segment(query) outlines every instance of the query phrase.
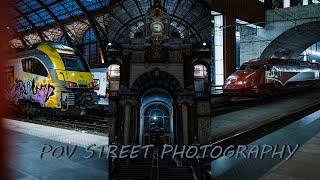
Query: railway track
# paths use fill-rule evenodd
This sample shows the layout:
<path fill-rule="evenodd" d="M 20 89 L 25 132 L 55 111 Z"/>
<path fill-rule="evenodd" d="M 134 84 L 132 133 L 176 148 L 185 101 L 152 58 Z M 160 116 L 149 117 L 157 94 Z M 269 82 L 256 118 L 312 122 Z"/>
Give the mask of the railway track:
<path fill-rule="evenodd" d="M 279 94 L 274 96 L 261 99 L 256 99 L 252 98 L 250 99 L 246 99 L 240 100 L 241 99 L 236 99 L 236 101 L 229 101 L 222 103 L 216 104 L 212 104 L 211 107 L 211 113 L 212 117 L 213 117 L 227 113 L 233 112 L 252 107 L 264 104 L 273 103 L 274 103 L 279 100 L 284 99 L 293 98 L 298 95 L 304 93 L 306 93 L 306 91 L 302 90 L 298 91 L 292 92 L 291 93 L 283 92 Z"/>
<path fill-rule="evenodd" d="M 41 116 L 32 118 L 24 116 L 17 116 L 7 115 L 7 118 L 12 119 L 18 120 L 20 121 L 33 123 L 43 125 L 61 128 L 79 131 L 83 132 L 87 132 L 95 134 L 106 135 L 108 135 L 110 131 L 110 126 L 109 121 L 105 115 L 105 117 L 101 116 L 88 115 L 82 116 L 58 116 L 58 115 L 50 117 Z"/>
<path fill-rule="evenodd" d="M 235 134 L 228 135 L 224 137 L 218 139 L 214 139 L 212 145 L 223 146 L 221 147 L 226 147 L 230 145 L 240 145 L 248 144 L 260 138 L 269 134 L 290 124 L 294 122 L 299 120 L 307 115 L 311 114 L 320 110 L 320 102 L 319 102 L 300 111 L 298 111 L 283 117 L 278 120 L 268 123 L 259 127 L 254 128 Z"/>

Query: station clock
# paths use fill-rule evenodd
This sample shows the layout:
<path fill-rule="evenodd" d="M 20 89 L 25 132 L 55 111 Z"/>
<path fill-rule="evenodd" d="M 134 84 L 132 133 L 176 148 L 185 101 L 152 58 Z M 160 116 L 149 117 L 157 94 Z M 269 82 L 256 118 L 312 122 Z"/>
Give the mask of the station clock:
<path fill-rule="evenodd" d="M 164 29 L 164 27 L 163 23 L 159 21 L 154 21 L 156 22 L 151 23 L 151 27 L 150 27 L 152 32 L 155 33 L 162 33 Z"/>

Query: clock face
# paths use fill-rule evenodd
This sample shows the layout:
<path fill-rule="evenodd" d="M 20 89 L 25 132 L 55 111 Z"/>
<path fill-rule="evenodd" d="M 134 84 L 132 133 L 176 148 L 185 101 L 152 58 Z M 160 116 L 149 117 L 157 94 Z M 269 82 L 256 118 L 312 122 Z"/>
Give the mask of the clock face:
<path fill-rule="evenodd" d="M 151 24 L 151 28 L 152 32 L 157 33 L 161 33 L 163 30 L 163 24 L 160 22 L 154 22 Z"/>

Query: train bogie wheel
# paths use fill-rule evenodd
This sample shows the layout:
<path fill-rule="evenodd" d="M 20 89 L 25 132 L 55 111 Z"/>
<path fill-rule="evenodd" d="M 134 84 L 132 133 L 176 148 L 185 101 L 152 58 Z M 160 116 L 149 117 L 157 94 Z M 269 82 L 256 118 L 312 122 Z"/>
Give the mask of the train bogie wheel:
<path fill-rule="evenodd" d="M 40 114 L 40 106 L 36 103 L 29 102 L 25 102 L 23 105 L 23 109 L 22 109 L 24 116 L 25 114 L 27 118 L 30 119 L 34 119 L 34 118 L 39 116 Z"/>

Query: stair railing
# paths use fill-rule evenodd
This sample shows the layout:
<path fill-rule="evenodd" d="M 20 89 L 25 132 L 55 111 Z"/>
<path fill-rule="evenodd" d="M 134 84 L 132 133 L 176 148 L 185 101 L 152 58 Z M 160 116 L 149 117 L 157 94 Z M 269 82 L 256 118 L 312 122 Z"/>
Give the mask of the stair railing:
<path fill-rule="evenodd" d="M 160 171 L 159 166 L 159 158 L 158 147 L 156 147 L 154 152 L 152 161 L 151 176 L 151 180 L 159 180 L 160 175 L 159 172 Z"/>
<path fill-rule="evenodd" d="M 193 179 L 195 180 L 199 180 L 198 175 L 198 173 L 195 168 L 191 165 L 190 167 L 192 171 Z"/>

